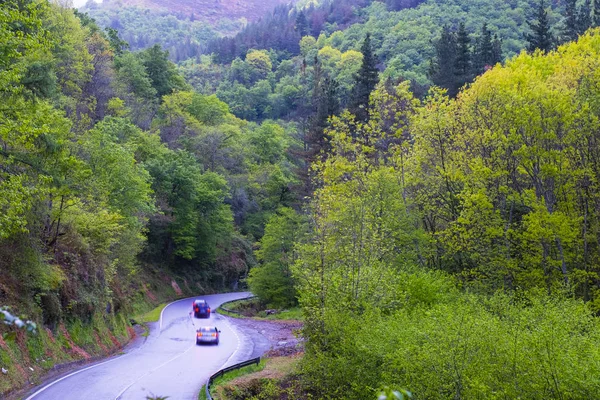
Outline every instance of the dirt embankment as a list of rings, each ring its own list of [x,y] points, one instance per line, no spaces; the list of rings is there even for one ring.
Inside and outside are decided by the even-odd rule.
[[[258,351],[269,357],[289,355],[295,354],[303,351],[303,341],[299,334],[303,324],[301,321],[285,320],[260,320],[249,318],[231,318],[230,322],[247,334],[255,337],[259,336],[265,339],[260,341],[262,343]]]

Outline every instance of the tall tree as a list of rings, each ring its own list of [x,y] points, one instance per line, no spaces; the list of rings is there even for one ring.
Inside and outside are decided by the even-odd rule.
[[[176,73],[174,65],[168,59],[169,54],[168,51],[163,51],[160,45],[157,44],[142,52],[142,62],[146,70],[148,76],[152,82],[152,85],[160,97],[172,93],[174,89],[185,85],[181,77]]]
[[[591,0],[585,0],[581,7],[579,9],[577,19],[577,30],[578,34],[582,34],[586,32],[592,25],[593,21],[592,20],[592,7]]]
[[[110,46],[114,52],[114,54],[118,56],[122,54],[124,50],[129,49],[129,43],[119,37],[117,30],[109,27],[106,27],[106,32]]]
[[[472,66],[470,40],[468,32],[466,30],[464,23],[460,22],[457,34],[457,44],[456,49],[457,49],[454,67],[454,72],[456,76],[456,90],[460,89],[464,85],[472,80]]]
[[[449,26],[444,26],[440,38],[435,44],[436,55],[435,59],[432,63],[430,68],[429,75],[434,84],[447,89],[452,97],[455,93],[454,88],[455,77],[454,70],[457,49],[455,34],[450,30]]]
[[[296,18],[295,25],[295,29],[298,34],[302,37],[306,36],[308,32],[308,23],[306,17],[306,16],[303,11],[300,11],[297,16]]]
[[[501,52],[501,43],[496,35],[492,36],[491,32],[488,28],[486,23],[484,23],[480,35],[476,40],[473,58],[473,71],[475,75],[479,75],[488,68],[500,62],[502,57]]]
[[[528,51],[532,52],[538,49],[548,53],[554,46],[554,38],[551,32],[551,28],[549,19],[544,0],[540,0],[534,16],[534,22],[527,22],[531,32],[530,34],[526,34],[526,39],[528,42]]]
[[[367,33],[363,42],[361,49],[363,56],[361,67],[355,79],[355,84],[352,98],[349,109],[360,121],[366,121],[368,117],[369,96],[376,86],[379,80],[377,65],[377,58],[372,49],[370,33]]]
[[[596,27],[600,26],[600,9],[599,0],[594,0],[593,4],[592,9],[591,17],[592,27]]]
[[[579,33],[578,14],[576,5],[577,1],[575,0],[566,0],[565,5],[565,25],[562,32],[563,38],[563,42],[572,41],[577,39]]]
[[[495,33],[492,41],[493,53],[493,64],[490,65],[495,65],[503,60],[502,45],[502,39],[499,38],[497,34],[496,35]]]

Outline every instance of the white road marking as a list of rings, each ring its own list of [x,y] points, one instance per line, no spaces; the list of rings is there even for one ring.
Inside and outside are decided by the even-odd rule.
[[[57,380],[50,383],[37,391],[26,399],[24,400],[30,400],[32,399],[52,386],[70,377],[85,371],[111,362],[117,359],[120,359],[125,356],[120,356],[122,357],[116,357],[112,359],[80,370],[76,371]],[[128,355],[132,353],[129,353],[125,355]]]
[[[166,309],[170,306],[175,303],[180,302],[187,300],[189,300],[189,298],[187,299],[183,299],[172,302],[166,305],[161,311],[159,321],[159,329],[158,334],[159,336],[162,330],[163,314]]]
[[[91,369],[95,368],[130,355],[142,347],[138,347],[132,351],[123,355],[115,357],[109,360],[73,372],[46,385],[25,399],[26,400],[31,400],[54,385],[68,378]],[[238,342],[237,348],[236,349],[219,370],[223,368],[233,357],[239,350],[241,346],[241,341],[236,331],[229,322],[225,318],[225,321],[230,328],[234,333]],[[159,322],[159,328],[158,335],[160,335],[162,328],[163,314],[166,308],[175,303],[182,302],[198,296],[188,298],[174,301],[166,305],[161,312]],[[179,354],[173,359],[166,362],[165,364],[181,356],[196,346],[192,346],[183,353]],[[135,383],[134,382],[126,388],[117,397],[117,398],[123,394],[129,387]],[[157,369],[163,366],[164,364],[156,368]],[[193,321],[191,322],[195,325]]]
[[[113,358],[110,360],[99,363],[80,370],[75,371],[46,385],[31,395],[24,400],[31,400],[49,388],[58,383],[70,377],[91,369],[95,368],[100,366],[111,362],[115,360],[120,359],[131,354],[140,348],[140,346],[132,351],[123,355]],[[180,299],[172,302],[166,305],[161,312],[160,317],[160,321],[159,326],[162,327],[162,319],[164,310],[171,305],[178,302],[186,300],[187,299]],[[158,335],[160,335],[161,327],[159,329]]]
[[[119,393],[115,398],[115,400],[117,400],[132,386],[137,382],[147,376],[166,365],[180,357],[184,355],[192,349],[196,347],[194,344],[193,346],[191,346],[183,352],[172,358],[155,368],[149,371],[143,375],[139,377],[132,382]]]
[[[240,349],[241,345],[241,341],[236,329],[233,327],[225,317],[222,318],[225,322],[233,332],[236,337],[238,343],[236,349],[230,356],[226,361],[218,370],[218,371],[224,368],[227,364],[234,356]]]

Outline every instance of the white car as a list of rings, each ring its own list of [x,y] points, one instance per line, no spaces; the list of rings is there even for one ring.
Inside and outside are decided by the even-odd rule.
[[[203,343],[208,343],[218,345],[219,343],[219,335],[221,331],[217,329],[219,328],[208,326],[204,326],[197,329],[196,334],[196,344],[199,345]]]

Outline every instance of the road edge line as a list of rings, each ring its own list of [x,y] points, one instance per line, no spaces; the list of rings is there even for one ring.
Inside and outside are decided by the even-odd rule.
[[[194,344],[187,349],[183,352],[170,359],[166,361],[162,364],[149,371],[143,375],[139,377],[132,382],[119,393],[115,398],[115,400],[119,400],[121,396],[131,388],[134,384],[138,382],[142,379],[148,376],[161,368],[177,359],[186,354],[192,349],[196,346]]]
[[[56,380],[51,382],[38,390],[24,400],[31,400],[49,388],[62,381],[70,377],[91,369],[95,368],[123,357],[134,353],[132,352],[121,355],[99,363],[73,372]],[[176,300],[166,305],[161,311],[159,323],[159,326],[158,337],[161,333],[163,313],[166,308],[174,303],[188,299],[193,297],[188,297],[190,298]]]
[[[115,357],[109,360],[87,367],[73,372],[54,381],[41,388],[37,391],[24,400],[30,400],[35,398],[35,397],[54,385],[70,377],[78,374],[85,371],[111,362],[122,357],[132,353],[127,353],[127,354],[120,356]]]

